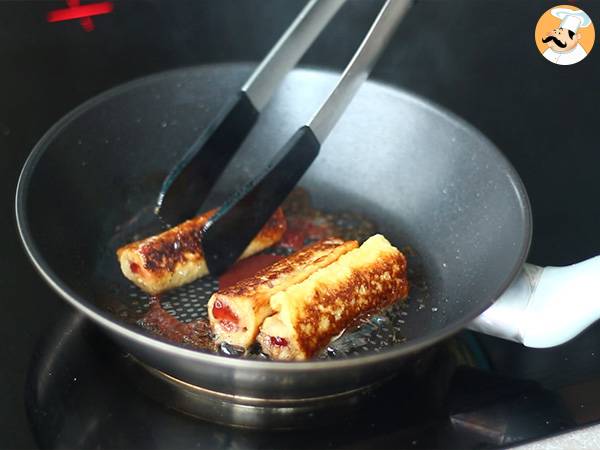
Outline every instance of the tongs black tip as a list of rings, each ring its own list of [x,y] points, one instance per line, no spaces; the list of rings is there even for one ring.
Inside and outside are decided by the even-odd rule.
[[[237,192],[220,208],[205,226],[202,239],[202,246],[209,272],[214,276],[220,275],[238,260],[248,245],[289,194],[317,156],[321,145],[309,126],[302,126],[279,151],[263,172]]]
[[[176,224],[197,214],[201,206],[219,177],[250,131],[258,118],[259,113],[244,91],[240,91],[232,101],[228,102],[205,130],[190,147],[184,156],[168,174],[161,188],[157,201],[155,212],[161,219],[170,224]]]

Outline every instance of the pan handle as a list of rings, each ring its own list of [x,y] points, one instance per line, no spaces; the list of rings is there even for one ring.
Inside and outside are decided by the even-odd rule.
[[[567,267],[540,267],[527,263],[511,285],[493,305],[473,321],[467,328],[476,331],[521,343],[528,347],[543,348],[555,346],[567,342],[600,318],[600,256]]]

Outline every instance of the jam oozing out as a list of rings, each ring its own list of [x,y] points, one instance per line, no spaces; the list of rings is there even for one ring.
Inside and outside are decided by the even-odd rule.
[[[260,270],[283,258],[281,255],[265,254],[258,254],[237,262],[229,270],[219,277],[219,288],[224,289],[235,284],[239,281],[252,276]]]
[[[280,243],[281,246],[294,250],[298,250],[304,247],[306,240],[318,240],[326,238],[335,234],[331,227],[325,224],[318,224],[308,219],[297,217],[288,217],[288,227]]]
[[[283,247],[288,248],[295,250],[301,249],[304,245],[305,240],[306,236],[304,232],[300,230],[292,230],[288,229],[284,235],[280,243]]]
[[[275,346],[279,346],[284,347],[288,345],[288,343],[286,339],[281,337],[275,336],[271,336],[270,339],[271,344]]]
[[[140,272],[140,266],[136,263],[132,262],[131,264],[130,262],[130,269],[132,273],[136,273],[136,274]]]
[[[239,322],[237,315],[232,311],[230,307],[219,300],[216,300],[213,306],[213,314],[214,318],[224,323],[235,324]]]

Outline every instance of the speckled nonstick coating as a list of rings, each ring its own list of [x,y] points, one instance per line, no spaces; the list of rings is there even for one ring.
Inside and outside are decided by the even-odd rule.
[[[399,248],[409,249],[413,290],[407,306],[393,313],[381,327],[380,336],[369,336],[358,350],[305,362],[289,363],[230,357],[187,349],[163,340],[132,323],[131,316],[144,300],[122,277],[113,254],[116,247],[144,231],[144,219],[168,170],[213,116],[226,97],[234,95],[249,73],[251,66],[232,64],[182,69],[130,82],[91,99],[58,122],[37,144],[23,170],[16,195],[17,223],[27,252],[44,279],[68,301],[102,327],[135,357],[180,379],[216,391],[245,396],[276,398],[305,398],[351,390],[391,374],[418,357],[419,352],[458,331],[490,305],[505,290],[525,260],[530,241],[531,223],[528,199],[518,175],[500,152],[479,132],[445,110],[394,87],[367,81],[321,149],[319,157],[300,182],[318,209],[336,215],[351,211],[367,218]],[[307,121],[338,78],[336,73],[302,69],[291,72],[217,185],[206,207],[217,205],[232,189],[251,178],[300,125]],[[207,278],[171,294],[165,306],[185,320],[201,314],[215,281]]]

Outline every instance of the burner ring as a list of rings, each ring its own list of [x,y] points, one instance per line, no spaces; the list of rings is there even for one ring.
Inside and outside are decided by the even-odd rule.
[[[136,386],[146,395],[156,401],[174,410],[199,419],[235,427],[266,429],[288,429],[311,428],[332,423],[342,419],[347,420],[351,414],[359,409],[364,400],[374,391],[394,376],[353,390],[317,397],[287,399],[283,398],[272,399],[234,395],[212,390],[182,381],[160,370],[149,366],[128,354],[127,372]]]

